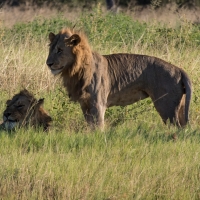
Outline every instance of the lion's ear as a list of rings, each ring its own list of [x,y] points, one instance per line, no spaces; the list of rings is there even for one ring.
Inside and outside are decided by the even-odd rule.
[[[69,38],[65,38],[64,41],[66,46],[74,46],[78,45],[81,41],[81,39],[79,35],[78,34],[74,34]]]
[[[55,38],[55,34],[51,32],[49,34],[49,38],[50,42],[53,42],[54,38]]]

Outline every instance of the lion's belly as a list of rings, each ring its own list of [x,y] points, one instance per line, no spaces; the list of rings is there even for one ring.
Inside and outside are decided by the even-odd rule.
[[[107,107],[116,106],[124,106],[132,104],[138,101],[146,98],[150,96],[146,93],[146,92],[138,90],[130,90],[130,87],[129,89],[125,89],[115,93],[109,95],[107,101]]]

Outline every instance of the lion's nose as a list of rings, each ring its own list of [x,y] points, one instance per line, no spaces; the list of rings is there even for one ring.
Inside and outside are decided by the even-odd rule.
[[[50,67],[55,63],[49,63],[47,62],[48,67]]]
[[[9,112],[6,113],[4,113],[4,116],[7,118],[12,114]]]

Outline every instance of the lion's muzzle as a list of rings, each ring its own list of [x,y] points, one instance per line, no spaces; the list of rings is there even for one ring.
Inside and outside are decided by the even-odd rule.
[[[51,67],[52,67],[54,63],[50,62],[52,63],[48,63],[48,60],[46,63],[49,68],[51,69]]]

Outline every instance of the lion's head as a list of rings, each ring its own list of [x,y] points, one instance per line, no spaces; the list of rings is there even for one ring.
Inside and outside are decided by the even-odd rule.
[[[3,113],[3,124],[5,128],[5,129],[10,130],[15,129],[13,128],[20,127],[25,125],[36,126],[41,126],[46,130],[47,130],[49,126],[52,119],[46,112],[42,107],[43,103],[44,103],[44,99],[40,99],[38,100],[29,92],[25,89],[13,96],[12,100],[7,100],[6,105],[7,103],[7,107],[6,109]]]
[[[83,33],[79,32],[74,32],[73,30],[67,29],[62,29],[56,36],[54,33],[50,33],[49,36],[50,43],[49,54],[46,63],[53,74],[56,75],[65,72],[71,74],[69,75],[73,75],[77,72],[78,72],[82,64],[84,65],[91,61],[88,59],[92,57],[92,53],[86,37]]]
[[[51,71],[55,75],[60,74],[63,78],[64,85],[66,88],[71,99],[71,100],[78,101],[79,97],[84,98],[87,96],[85,89],[90,83],[92,74],[92,70],[91,65],[93,61],[93,54],[89,44],[87,38],[84,33],[80,31],[75,31],[74,29],[70,29],[62,29],[56,36],[54,33],[50,33],[49,36],[50,43],[49,54],[46,63]]]

